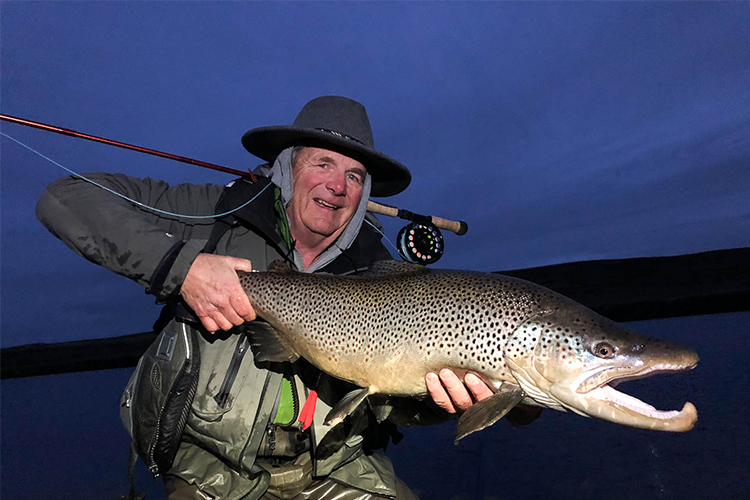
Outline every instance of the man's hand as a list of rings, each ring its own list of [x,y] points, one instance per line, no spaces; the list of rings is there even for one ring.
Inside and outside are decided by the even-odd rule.
[[[251,321],[256,318],[256,314],[240,284],[236,271],[252,271],[252,263],[248,260],[233,257],[208,254],[199,254],[190,268],[181,288],[180,292],[187,304],[191,307],[207,330],[213,333],[220,329],[227,330],[239,325],[246,321]]]
[[[427,388],[432,398],[437,405],[449,413],[455,413],[459,410],[465,410],[472,406],[475,400],[480,401],[489,397],[494,394],[491,388],[482,380],[472,373],[467,373],[465,377],[465,385],[452,370],[445,368],[440,371],[439,376],[433,373],[427,373],[426,378]],[[471,393],[467,391],[467,385]]]

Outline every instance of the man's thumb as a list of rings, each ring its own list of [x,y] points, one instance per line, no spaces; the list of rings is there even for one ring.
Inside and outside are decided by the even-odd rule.
[[[251,261],[245,259],[237,258],[233,258],[232,263],[234,270],[239,271],[251,272],[253,270]]]

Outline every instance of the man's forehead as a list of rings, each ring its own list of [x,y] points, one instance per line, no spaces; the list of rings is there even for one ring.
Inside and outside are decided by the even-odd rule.
[[[364,172],[367,169],[358,161],[352,158],[338,152],[321,148],[313,147],[305,147],[299,156],[309,161],[325,161],[330,163],[343,164],[351,168],[361,168]]]

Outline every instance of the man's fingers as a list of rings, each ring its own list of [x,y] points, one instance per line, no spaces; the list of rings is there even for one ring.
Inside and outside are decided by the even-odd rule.
[[[250,303],[248,298],[244,291],[239,287],[239,291],[230,295],[230,304],[236,313],[238,315],[245,321],[252,321],[256,319],[256,314]]]
[[[227,305],[227,306],[220,309],[219,312],[225,321],[231,325],[229,328],[222,328],[227,330],[233,326],[238,326],[244,323],[244,319],[237,313],[231,305]]]
[[[451,369],[442,369],[439,374],[441,380],[455,406],[461,410],[465,410],[472,406],[473,402],[472,398],[463,382],[455,374]]]
[[[211,317],[218,327],[222,330],[227,331],[233,328],[234,326],[225,316],[218,311],[215,311]]]
[[[203,324],[209,331],[228,330],[245,322],[255,319],[256,315],[245,293],[240,285],[236,271],[240,270],[248,272],[252,271],[252,264],[249,260],[227,256],[200,254],[195,260],[191,266],[182,285],[181,294],[189,306],[198,314]]]
[[[456,409],[437,375],[433,373],[428,373],[426,376],[426,382],[429,393],[435,403],[444,410],[449,413],[455,413]]]
[[[474,402],[486,399],[494,394],[491,388],[481,379],[473,373],[467,373],[462,381],[452,370],[445,368],[439,371],[439,376],[429,372],[425,378],[428,391],[436,404],[449,413],[455,413],[459,410],[466,410],[472,406]]]
[[[230,262],[233,267],[236,271],[240,271],[251,272],[252,270],[252,265],[251,261],[245,259],[237,258],[231,258]]]
[[[493,395],[494,393],[486,383],[478,377],[472,373],[467,373],[464,379],[465,382],[474,396],[476,401],[480,401],[489,397]]]
[[[203,316],[205,317],[200,317],[201,322],[206,330],[211,333],[214,333],[219,330],[219,328],[215,321],[211,318],[207,316]]]

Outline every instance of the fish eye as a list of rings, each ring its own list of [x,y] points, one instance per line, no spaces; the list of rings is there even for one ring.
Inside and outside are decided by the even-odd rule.
[[[599,357],[607,359],[613,357],[615,353],[614,347],[609,344],[605,342],[601,342],[595,345],[593,350],[593,354]]]

